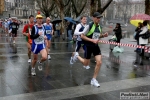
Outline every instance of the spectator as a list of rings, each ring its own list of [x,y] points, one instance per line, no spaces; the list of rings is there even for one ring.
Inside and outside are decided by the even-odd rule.
[[[135,39],[136,41],[137,39],[137,45],[139,45],[139,33],[141,32],[142,24],[140,21],[138,24],[138,26],[135,30],[136,33],[134,37]],[[138,48],[134,51],[137,52],[141,50],[142,49]]]
[[[115,33],[115,37],[116,35],[117,41],[115,42],[120,43],[120,41],[122,37],[122,32],[120,23],[117,23],[115,29],[113,30]]]
[[[141,28],[141,32],[139,34],[139,44],[142,46],[146,46],[144,45],[148,44],[148,39],[146,39],[142,38],[143,34],[144,34],[148,31],[147,22],[148,21],[144,21],[143,23],[143,27]],[[140,55],[143,56],[144,56],[144,49],[142,49],[142,51]]]

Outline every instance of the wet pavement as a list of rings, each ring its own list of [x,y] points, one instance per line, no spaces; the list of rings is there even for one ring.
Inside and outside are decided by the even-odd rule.
[[[65,41],[60,37],[53,38],[53,42],[51,48],[51,52],[50,52],[52,59],[46,61],[43,65],[43,71],[39,71],[36,64],[36,69],[37,75],[33,77],[30,73],[31,73],[31,64],[26,63],[28,59],[27,55],[27,51],[25,39],[21,32],[22,28],[21,27],[18,33],[18,37],[15,46],[11,40],[2,33],[0,35],[0,95],[0,100],[61,100],[59,99],[67,100],[120,100],[120,92],[150,92],[150,61],[140,57],[134,52],[135,48],[124,47],[124,53],[116,53],[110,52],[108,44],[99,44],[101,49],[102,55],[102,66],[99,74],[97,79],[101,84],[100,88],[90,87],[90,81],[93,75],[94,68],[95,66],[95,62],[94,57],[91,59],[90,68],[89,70],[84,69],[82,64],[78,61],[74,65],[70,65],[69,62],[71,54],[74,50],[75,44]],[[136,41],[131,38],[125,38],[120,41],[123,43],[136,44]],[[134,68],[133,63],[138,57],[138,62],[143,61],[144,66],[138,65]],[[108,41],[111,37],[110,36],[102,40]],[[83,56],[83,51],[81,48],[80,55]],[[130,37],[130,34],[125,34],[125,37]],[[40,54],[39,57],[40,60]]]

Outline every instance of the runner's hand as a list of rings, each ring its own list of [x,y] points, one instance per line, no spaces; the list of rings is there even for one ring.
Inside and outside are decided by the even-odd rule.
[[[43,33],[44,32],[39,32],[39,35],[42,35]]]
[[[44,39],[47,40],[47,36],[44,36]]]
[[[108,33],[106,32],[107,33],[103,34],[104,37],[108,37]]]
[[[99,40],[92,39],[92,41],[94,44],[98,44],[98,42]]]

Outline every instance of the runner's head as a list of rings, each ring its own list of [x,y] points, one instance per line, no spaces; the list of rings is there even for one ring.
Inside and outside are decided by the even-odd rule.
[[[36,18],[37,24],[42,24],[43,18],[43,17],[40,13],[39,11],[38,14],[37,13]]]
[[[12,17],[12,22],[16,22],[16,18],[14,17]]]
[[[46,19],[46,23],[49,24],[51,19],[49,18],[51,17],[47,17]]]
[[[29,18],[30,23],[34,23],[34,16],[32,15],[30,15]]]
[[[100,22],[100,18],[103,17],[99,12],[95,12],[93,15],[93,20],[95,24],[98,24]]]
[[[81,23],[86,24],[87,22],[87,17],[83,15],[82,17],[81,15]]]

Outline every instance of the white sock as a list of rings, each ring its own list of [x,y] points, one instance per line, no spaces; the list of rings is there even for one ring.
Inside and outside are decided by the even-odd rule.
[[[93,81],[97,79],[93,78],[92,78]]]

